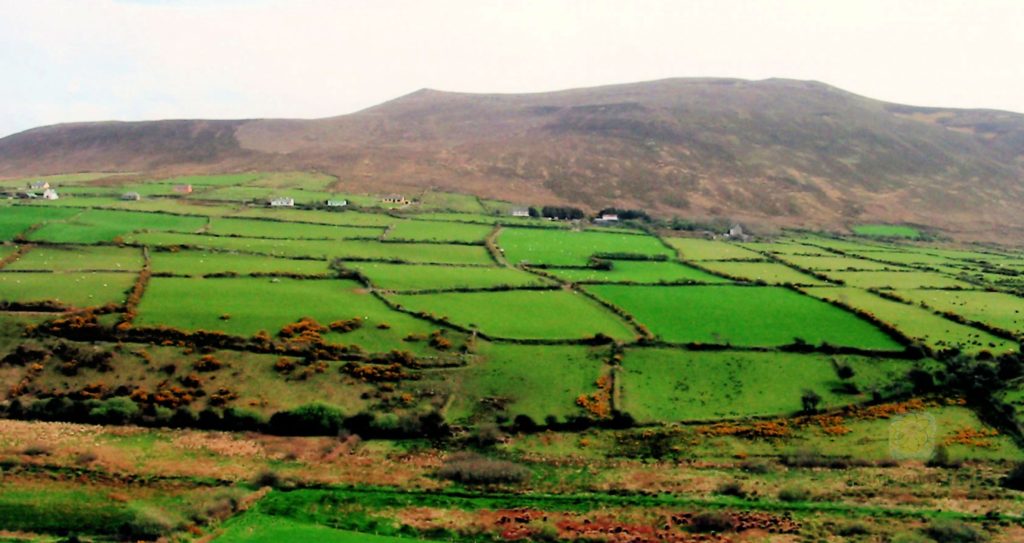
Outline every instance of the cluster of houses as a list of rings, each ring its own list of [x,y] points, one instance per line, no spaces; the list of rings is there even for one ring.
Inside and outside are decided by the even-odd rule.
[[[60,197],[55,188],[50,185],[47,181],[43,180],[29,182],[27,190],[15,192],[11,196],[20,199],[33,199],[58,200]],[[193,188],[191,184],[173,185],[172,191],[177,194],[186,195],[193,193]],[[131,191],[122,194],[120,198],[126,201],[138,201],[142,199],[141,195],[137,192]]]
[[[46,181],[35,181],[28,184],[28,189],[24,191],[17,191],[10,195],[15,198],[22,199],[33,199],[58,200],[59,196],[56,190]]]
[[[295,207],[295,202],[294,198],[281,196],[270,199],[268,203],[270,207]],[[329,199],[324,202],[325,206],[329,208],[340,208],[347,207],[348,203],[347,199]]]
[[[272,198],[268,201],[269,207],[295,207],[295,201],[293,197],[280,196]],[[390,194],[380,199],[382,203],[401,205],[407,205],[410,201],[400,194]],[[322,203],[328,208],[342,208],[347,207],[349,203],[347,199],[328,199]]]
[[[29,183],[28,191],[19,191],[12,193],[8,193],[7,198],[16,198],[19,200],[59,200],[60,197],[50,184],[46,181],[33,181]]]

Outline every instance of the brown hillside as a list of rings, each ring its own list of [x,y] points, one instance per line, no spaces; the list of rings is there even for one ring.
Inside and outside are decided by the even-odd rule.
[[[593,208],[609,204],[644,206],[666,214],[698,216],[721,215],[780,225],[834,226],[859,221],[915,222],[976,236],[1002,227],[1024,239],[1024,115],[1006,112],[909,107],[870,100],[820,83],[783,80],[676,79],[538,94],[480,95],[423,90],[354,114],[317,120],[186,121],[74,124],[40,128],[0,139],[0,176],[87,170],[126,170],[159,173],[251,169],[316,169],[338,175],[342,190],[413,190],[434,187],[538,203],[574,203]]]

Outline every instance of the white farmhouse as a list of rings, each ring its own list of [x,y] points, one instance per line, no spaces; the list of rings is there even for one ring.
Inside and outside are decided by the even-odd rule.
[[[46,200],[58,200],[59,196],[57,192],[53,189],[45,189],[41,197]]]
[[[289,197],[278,197],[270,200],[270,207],[294,207],[294,199]]]

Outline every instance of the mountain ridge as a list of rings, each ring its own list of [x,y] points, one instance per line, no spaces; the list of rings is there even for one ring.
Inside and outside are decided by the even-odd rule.
[[[61,124],[37,128],[0,139],[0,175],[8,177],[74,171],[133,171],[156,175],[264,169],[318,170],[339,177],[336,189],[383,192],[440,189],[541,204],[569,204],[594,209],[607,205],[643,207],[660,214],[701,217],[726,216],[767,225],[821,227],[868,221],[925,223],[955,234],[970,235],[1002,230],[1024,239],[1024,114],[994,110],[921,107],[877,101],[820,82],[779,79],[679,78],[528,94],[477,94],[423,89],[350,114],[317,119],[182,120]]]

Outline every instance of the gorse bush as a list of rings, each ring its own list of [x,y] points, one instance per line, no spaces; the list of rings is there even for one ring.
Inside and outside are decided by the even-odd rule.
[[[282,435],[335,435],[342,429],[345,419],[343,412],[336,407],[320,403],[314,403],[296,408],[292,410],[275,413],[270,419],[269,424],[270,430],[274,433]]]
[[[937,521],[923,531],[927,535],[938,543],[985,543],[989,538],[985,533],[969,525],[955,521]]]
[[[1015,465],[1011,470],[1000,482],[1001,486],[1014,490],[1020,491],[1024,491],[1024,462]]]

